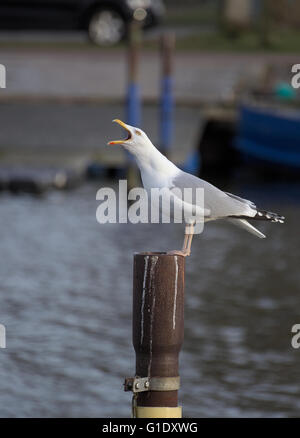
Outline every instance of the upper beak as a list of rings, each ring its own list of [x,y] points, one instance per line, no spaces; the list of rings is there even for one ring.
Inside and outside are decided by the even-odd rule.
[[[125,123],[118,119],[115,119],[112,121],[117,123],[125,129],[128,133],[128,135],[126,139],[120,140],[111,141],[107,143],[109,145],[122,144],[124,143],[131,138],[131,132]]]

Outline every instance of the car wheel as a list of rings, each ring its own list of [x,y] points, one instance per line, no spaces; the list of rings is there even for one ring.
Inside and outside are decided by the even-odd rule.
[[[89,21],[88,30],[89,37],[92,42],[98,45],[107,45],[105,46],[113,45],[119,42],[124,38],[126,31],[126,24],[124,18],[117,11],[110,9],[101,9],[94,12]]]

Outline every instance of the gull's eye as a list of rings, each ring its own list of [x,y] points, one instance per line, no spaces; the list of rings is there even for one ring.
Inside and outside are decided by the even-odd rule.
[[[140,137],[142,135],[140,131],[136,130],[135,129],[135,134],[139,135]]]

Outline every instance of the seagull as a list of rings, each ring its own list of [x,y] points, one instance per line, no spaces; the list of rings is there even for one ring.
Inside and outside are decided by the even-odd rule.
[[[148,193],[154,188],[167,189],[173,197],[175,205],[177,203],[185,207],[185,232],[183,245],[182,249],[168,252],[168,254],[174,254],[188,257],[191,253],[191,246],[195,228],[195,216],[201,218],[205,222],[222,219],[229,221],[260,238],[267,237],[247,221],[248,219],[255,220],[260,220],[272,222],[283,223],[285,218],[278,214],[258,209],[253,202],[227,192],[223,191],[206,181],[181,170],[158,150],[152,143],[146,134],[139,128],[134,127],[127,124],[118,119],[113,120],[127,131],[127,138],[120,140],[110,141],[107,145],[122,145],[129,153],[133,155],[140,170],[143,185]],[[182,191],[187,188],[191,188],[194,192],[196,188],[204,189],[204,207],[193,203],[194,197],[190,204],[176,196],[176,188]]]

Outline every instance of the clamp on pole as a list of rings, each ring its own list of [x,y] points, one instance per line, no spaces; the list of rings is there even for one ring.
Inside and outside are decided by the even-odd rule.
[[[172,377],[142,377],[136,376],[132,378],[125,378],[124,387],[124,391],[131,391],[134,393],[149,391],[174,391],[180,389],[180,376]]]
[[[132,378],[125,378],[124,387],[124,391],[133,391],[132,406],[132,418],[181,418],[182,414],[181,411],[181,407],[170,408],[166,407],[145,407],[137,406],[137,394],[141,392],[152,391],[177,391],[180,387],[180,376],[172,377],[142,377],[136,376]]]

